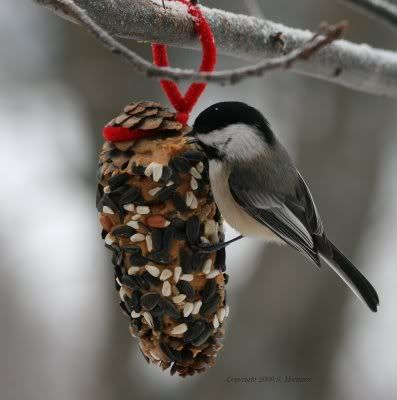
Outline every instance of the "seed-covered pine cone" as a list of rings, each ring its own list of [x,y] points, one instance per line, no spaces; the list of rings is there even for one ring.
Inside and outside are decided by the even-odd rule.
[[[171,366],[171,374],[178,373],[181,377],[205,371],[207,367],[215,365],[215,358],[222,347],[221,340],[224,334],[224,320],[228,313],[226,302],[225,287],[228,277],[225,273],[225,249],[210,253],[204,251],[206,246],[224,241],[224,229],[221,216],[211,194],[208,175],[208,163],[203,153],[187,143],[183,135],[191,128],[176,121],[176,115],[155,102],[140,102],[128,105],[122,114],[111,121],[108,125],[145,130],[155,130],[159,133],[143,139],[126,142],[105,142],[99,157],[97,203],[105,246],[113,252],[112,262],[115,269],[116,287],[120,295],[122,309],[131,320],[130,331],[133,336],[139,338],[139,345],[146,360],[166,369]]]

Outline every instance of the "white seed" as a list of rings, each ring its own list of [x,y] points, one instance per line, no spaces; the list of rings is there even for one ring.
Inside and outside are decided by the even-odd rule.
[[[168,227],[170,225],[170,221],[166,220],[165,219],[164,226],[164,227]]]
[[[191,209],[197,209],[198,205],[198,201],[196,197],[193,194],[193,198],[190,206]]]
[[[215,329],[217,329],[219,326],[219,321],[217,315],[215,314],[213,318],[213,321],[212,322]]]
[[[182,268],[180,266],[176,266],[178,267],[175,267],[174,271],[174,275],[173,277],[176,284],[179,280],[182,272]]]
[[[114,214],[114,211],[108,206],[104,206],[103,209],[103,213],[110,214]]]
[[[141,316],[140,313],[133,311],[131,313],[131,317],[134,318],[139,318]]]
[[[161,178],[163,170],[163,166],[161,164],[157,163],[155,163],[152,169],[153,176],[153,180],[156,182],[158,182]]]
[[[190,182],[191,189],[193,190],[193,191],[198,189],[198,183],[196,179],[192,176]]]
[[[116,281],[120,287],[121,285],[122,287],[122,284],[118,277],[116,277]]]
[[[212,271],[208,274],[206,276],[207,279],[212,279],[219,275],[221,273],[217,270],[214,270]]]
[[[226,305],[225,308],[225,317],[228,317],[229,313],[229,305]]]
[[[202,301],[200,300],[198,301],[196,301],[193,306],[192,314],[194,315],[198,314],[202,305]]]
[[[108,233],[105,237],[105,242],[107,245],[111,245],[113,244],[115,240],[113,236],[112,237],[111,233]]]
[[[137,206],[136,208],[136,212],[139,214],[143,215],[151,213],[150,212],[150,208],[147,206]]]
[[[103,192],[104,190],[104,193],[108,194],[112,191],[111,190],[109,186],[105,186],[107,187],[104,187]]]
[[[193,303],[189,302],[186,302],[183,309],[183,313],[184,317],[188,317],[192,312],[194,307]]]
[[[226,313],[224,308],[220,308],[217,312],[218,319],[220,323],[222,323],[225,317],[225,315]]]
[[[186,324],[184,323],[183,323],[176,326],[172,329],[171,334],[174,335],[182,334],[186,332],[188,328]]]
[[[190,174],[197,179],[201,179],[202,177],[201,175],[195,167],[192,167],[190,170]]]
[[[211,272],[212,262],[212,261],[210,258],[206,260],[203,266],[202,271],[203,273],[207,275],[208,274]]]
[[[200,241],[201,239],[201,243],[206,244],[210,244],[210,242],[206,237],[202,236],[201,235]]]
[[[126,203],[123,207],[126,211],[133,212],[135,209],[135,205],[131,203],[127,204]]]
[[[209,220],[205,222],[204,227],[204,233],[206,236],[210,236],[216,233],[217,230],[216,223],[214,220]]]
[[[204,165],[201,161],[197,163],[196,166],[197,171],[201,174],[202,172],[203,174],[204,169]]]
[[[181,295],[174,296],[172,299],[175,304],[177,304],[181,303],[185,300],[186,296],[185,294],[179,294]]]
[[[137,273],[138,271],[139,273],[140,268],[138,267],[133,266],[129,268],[127,272],[128,272],[128,275],[133,275]]]
[[[194,278],[195,277],[191,274],[182,274],[184,275],[180,276],[180,280],[188,281],[189,282],[193,280]]]
[[[153,249],[153,244],[151,235],[146,235],[146,240],[147,248],[148,252],[151,252]]]
[[[132,220],[136,221],[140,219],[141,217],[141,215],[140,214],[136,214],[132,216],[131,219]]]
[[[130,221],[126,224],[129,226],[135,229],[139,229],[139,223],[137,221],[131,220],[133,221]]]
[[[171,285],[169,281],[165,281],[163,284],[162,288],[162,292],[163,296],[167,297],[171,295]]]
[[[173,274],[171,270],[169,269],[165,269],[161,272],[160,276],[160,280],[164,281],[170,278]]]
[[[146,265],[145,268],[152,276],[157,277],[159,276],[160,272],[159,268],[156,267],[151,265]]]
[[[160,187],[156,187],[148,191],[148,194],[153,197],[160,191],[161,191],[162,188]]]
[[[137,243],[145,240],[145,235],[140,233],[137,233],[135,234],[130,237],[130,241],[134,243]]]
[[[119,295],[121,300],[124,301],[124,296],[127,295],[127,292],[125,287],[123,286],[122,285],[119,291]]]
[[[188,207],[190,207],[193,201],[193,197],[195,197],[193,193],[194,192],[188,191],[185,196],[185,202]]]
[[[143,316],[150,328],[151,327],[152,329],[153,325],[153,320],[152,315],[148,312],[143,312]]]
[[[149,177],[151,176],[153,171],[153,167],[155,163],[153,162],[151,163],[146,167],[144,172],[145,176]]]
[[[226,227],[225,228],[225,224],[222,223],[220,224],[219,225],[219,233],[225,233]]]
[[[166,187],[172,186],[174,183],[174,182],[170,180],[170,182],[169,180],[166,184]]]
[[[156,353],[152,350],[151,349],[150,354],[152,357],[152,358],[156,360],[156,361],[161,360],[161,359],[157,353]]]

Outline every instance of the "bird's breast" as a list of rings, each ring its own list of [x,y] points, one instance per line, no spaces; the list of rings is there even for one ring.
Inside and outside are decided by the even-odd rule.
[[[229,184],[229,179],[230,171],[227,165],[219,161],[211,160],[209,166],[209,171],[211,186],[215,201],[217,204],[226,222],[244,236],[258,237],[268,241],[283,243],[273,232],[250,216],[245,211],[234,199],[230,191]]]

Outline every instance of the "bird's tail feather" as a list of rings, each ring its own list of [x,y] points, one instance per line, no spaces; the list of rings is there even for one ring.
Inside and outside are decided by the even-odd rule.
[[[379,298],[377,292],[371,284],[357,268],[328,240],[326,238],[327,243],[327,247],[329,251],[325,251],[320,253],[321,256],[327,263],[341,278],[362,301],[375,313],[379,304]]]

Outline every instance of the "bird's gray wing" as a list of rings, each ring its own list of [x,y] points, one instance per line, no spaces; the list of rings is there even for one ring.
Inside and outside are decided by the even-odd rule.
[[[295,193],[286,195],[276,194],[266,190],[266,186],[259,179],[241,179],[237,174],[232,172],[229,178],[229,187],[234,200],[253,218],[270,229],[280,238],[307,257],[317,265],[320,266],[316,242],[313,235],[322,235],[322,225],[312,198],[308,189],[302,178],[298,175],[296,183]]]

